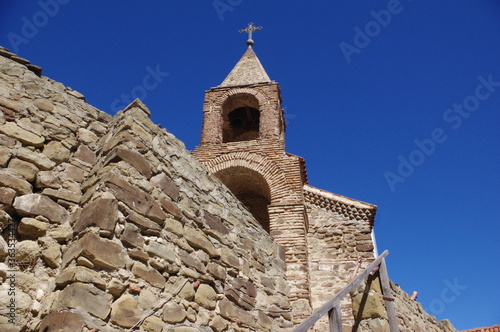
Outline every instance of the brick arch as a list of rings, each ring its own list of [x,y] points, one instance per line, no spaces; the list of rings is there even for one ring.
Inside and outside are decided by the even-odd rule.
[[[285,172],[281,168],[264,156],[256,153],[244,152],[232,152],[203,162],[212,174],[214,174],[231,167],[243,167],[255,171],[263,176],[269,186],[271,194],[271,204],[272,204],[284,198],[289,198],[296,195],[288,184]]]
[[[241,94],[249,94],[255,97],[258,101],[260,107],[264,107],[262,106],[269,104],[269,100],[268,98],[264,93],[253,88],[233,88],[235,89],[231,89],[218,97],[215,101],[214,105],[216,105],[216,108],[222,108],[222,106],[226,100],[230,97],[234,95]]]

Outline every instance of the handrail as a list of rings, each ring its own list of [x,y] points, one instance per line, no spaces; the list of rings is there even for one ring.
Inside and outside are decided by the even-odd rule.
[[[305,332],[326,314],[329,314],[330,331],[341,331],[340,302],[348,293],[356,287],[376,268],[380,266],[382,289],[388,315],[391,332],[398,332],[396,316],[395,317],[393,302],[394,300],[391,295],[390,285],[388,279],[384,258],[389,254],[388,249],[379,256],[364,270],[345,287],[330,300],[322,306],[314,311],[311,316],[296,327],[292,332]]]

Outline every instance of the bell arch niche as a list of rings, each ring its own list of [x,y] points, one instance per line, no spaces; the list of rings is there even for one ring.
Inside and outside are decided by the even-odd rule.
[[[222,105],[222,115],[223,119],[222,128],[223,143],[254,140],[259,138],[260,134],[260,108],[258,99],[254,95],[247,93],[240,93],[229,96]]]
[[[252,214],[255,218],[268,233],[270,232],[270,227],[268,207],[271,201],[271,195],[269,185],[262,175],[255,171],[245,167],[238,166],[224,169],[214,174],[216,175],[245,206]]]

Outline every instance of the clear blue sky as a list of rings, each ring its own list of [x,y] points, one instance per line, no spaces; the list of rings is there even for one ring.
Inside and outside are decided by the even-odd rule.
[[[286,137],[287,151],[306,158],[310,185],[378,205],[376,228],[379,251],[389,249],[388,265],[391,278],[408,292],[419,291],[419,301],[440,319],[449,318],[459,330],[500,323],[499,205],[500,103],[500,2],[493,0],[289,1],[212,0],[204,1],[79,1],[59,0],[25,1],[1,0],[0,5],[0,44],[43,67],[43,74],[85,94],[89,103],[112,114],[125,105],[121,96],[139,95],[152,111],[152,120],[166,128],[192,149],[199,143],[204,91],[220,84],[245,50],[246,36],[236,33],[250,21],[265,28],[254,33],[256,52],[271,78],[280,84],[288,125]],[[143,79],[155,72],[156,81]]]

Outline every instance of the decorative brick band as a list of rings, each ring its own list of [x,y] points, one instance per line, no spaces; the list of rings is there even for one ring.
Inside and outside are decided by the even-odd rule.
[[[337,213],[347,219],[360,220],[368,222],[373,226],[377,207],[374,205],[366,203],[349,198],[324,191],[308,185],[304,185],[304,201],[324,209]]]

